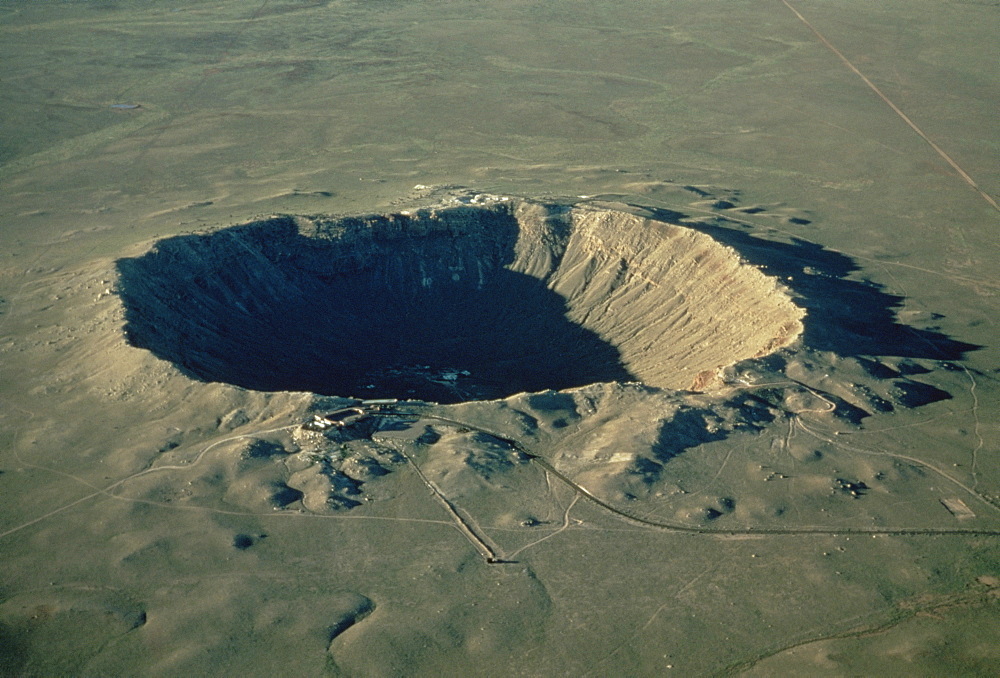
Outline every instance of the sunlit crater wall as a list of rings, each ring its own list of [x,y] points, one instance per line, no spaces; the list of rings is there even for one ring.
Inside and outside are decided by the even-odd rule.
[[[741,262],[736,252],[696,230],[615,211],[576,208],[570,215],[572,225],[565,250],[553,272],[526,270],[529,274],[546,276],[548,286],[567,300],[570,319],[592,330],[620,350],[626,368],[649,385],[675,389],[698,387],[716,369],[744,359],[763,356],[791,343],[802,331],[803,310],[795,306],[776,280]]]

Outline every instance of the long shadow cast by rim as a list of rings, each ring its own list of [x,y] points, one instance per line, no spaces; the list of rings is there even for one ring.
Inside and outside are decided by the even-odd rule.
[[[903,303],[904,297],[887,293],[876,283],[847,279],[848,274],[861,269],[850,257],[799,238],[790,243],[767,241],[736,229],[693,221],[690,216],[668,210],[636,205],[655,214],[656,218],[694,228],[733,248],[746,261],[781,279],[782,283],[798,295],[796,303],[807,309],[803,335],[804,344],[817,351],[831,351],[843,357],[891,356],[949,361],[962,359],[967,352],[978,350],[981,346],[958,341],[931,329],[917,329],[897,322],[895,312]]]

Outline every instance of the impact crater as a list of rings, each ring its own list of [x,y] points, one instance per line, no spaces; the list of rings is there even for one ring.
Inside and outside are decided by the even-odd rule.
[[[721,367],[770,353],[792,342],[801,333],[803,313],[777,281],[741,261],[734,250],[691,228],[612,209],[493,198],[392,214],[339,217],[278,216],[205,234],[176,236],[159,241],[143,256],[118,260],[119,292],[125,305],[128,342],[175,364],[194,378],[264,391],[299,391],[364,398],[404,398],[446,403],[506,397],[514,393],[564,389],[598,382],[635,381],[666,389],[701,389]]]

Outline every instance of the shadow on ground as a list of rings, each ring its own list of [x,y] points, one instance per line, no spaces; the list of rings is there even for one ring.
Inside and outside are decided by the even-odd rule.
[[[653,213],[656,218],[688,225],[735,249],[743,259],[777,277],[798,296],[796,303],[808,310],[802,337],[804,345],[818,351],[831,351],[843,357],[886,356],[940,360],[961,360],[966,353],[983,347],[954,340],[936,331],[910,327],[897,322],[895,312],[902,304],[904,297],[887,293],[877,284],[846,279],[849,274],[861,269],[849,256],[826,249],[820,245],[796,238],[790,243],[767,241],[737,230],[716,225],[694,222],[691,216],[674,211],[635,205]]]

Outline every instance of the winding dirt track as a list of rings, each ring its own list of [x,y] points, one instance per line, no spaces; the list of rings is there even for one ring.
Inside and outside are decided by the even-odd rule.
[[[905,528],[874,528],[852,527],[839,528],[813,527],[785,528],[759,528],[725,529],[701,527],[651,520],[630,514],[598,497],[555,468],[549,461],[529,450],[516,440],[467,422],[430,414],[399,411],[382,411],[377,416],[411,419],[432,419],[474,430],[497,439],[523,454],[531,461],[561,481],[579,495],[618,517],[635,524],[672,532],[724,536],[769,535],[824,535],[833,536],[848,535],[931,536],[954,535],[981,536],[1000,536],[1000,529],[970,528]],[[477,547],[490,563],[510,562],[500,559],[483,543],[484,548]]]

